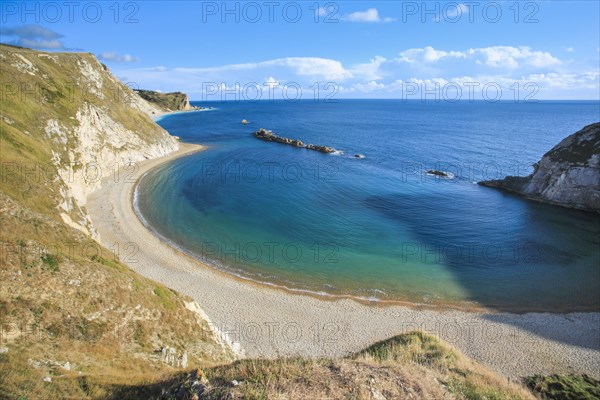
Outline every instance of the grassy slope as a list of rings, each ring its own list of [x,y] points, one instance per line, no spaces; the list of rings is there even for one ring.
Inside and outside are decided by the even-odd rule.
[[[148,398],[173,399],[192,399],[196,393],[202,399],[240,398],[249,399],[413,399],[528,399],[534,398],[523,386],[509,382],[468,359],[459,352],[433,337],[420,332],[412,332],[378,343],[350,357],[341,359],[318,359],[240,360],[229,366],[216,367],[202,371],[208,381],[201,385],[194,384],[199,374],[180,375],[171,381],[171,390],[165,394],[146,392]]]
[[[81,93],[80,64],[99,65],[95,58],[88,54],[50,53],[58,62],[37,52],[1,45],[0,50],[0,77],[3,91],[0,106],[0,153],[2,169],[0,178],[0,347],[9,351],[0,355],[0,398],[103,398],[124,385],[136,385],[156,380],[177,370],[161,361],[159,352],[162,347],[174,347],[180,355],[187,350],[190,366],[214,365],[232,360],[231,353],[222,349],[205,323],[185,307],[186,298],[136,274],[119,262],[113,253],[62,222],[57,205],[60,200],[61,183],[51,159],[52,152],[65,154],[74,139],[62,145],[45,137],[44,128],[48,119],[55,119],[65,126],[76,129],[78,121],[74,118],[86,95]],[[146,116],[122,102],[115,103],[110,90],[127,94],[127,89],[117,82],[112,86],[108,73],[104,75],[104,99],[93,96],[87,98],[128,129],[135,130],[148,144],[164,132]],[[13,64],[27,65],[17,54],[25,56],[33,65],[33,75],[18,70]],[[52,377],[52,383],[43,382],[44,377]],[[67,93],[69,87],[76,87],[72,95]],[[67,361],[71,371],[62,368]]]
[[[576,400],[595,400],[600,398],[600,382],[586,375],[580,376],[566,376],[552,375],[547,377],[539,376],[528,377],[525,381],[528,387],[542,398],[547,399]]]

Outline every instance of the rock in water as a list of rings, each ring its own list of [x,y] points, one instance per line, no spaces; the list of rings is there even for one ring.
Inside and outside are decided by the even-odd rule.
[[[527,177],[509,176],[501,180],[494,180],[479,182],[480,185],[496,188],[521,195],[531,199],[547,203],[593,212],[600,213],[600,123],[594,123],[567,137],[545,154],[538,163],[534,164],[534,172]]]
[[[427,170],[426,173],[432,175],[446,178],[450,178],[451,176],[447,173],[443,171],[435,170]]]
[[[336,151],[335,149],[327,146],[321,146],[310,144],[305,145],[301,140],[297,139],[292,139],[283,137],[273,134],[274,133],[263,128],[260,128],[258,131],[254,132],[254,136],[259,139],[264,141],[275,142],[283,144],[291,145],[295,147],[304,148],[317,151],[324,153],[332,153]]]
[[[336,151],[335,149],[327,146],[322,146],[310,144],[308,144],[307,146],[306,144],[306,149],[318,151],[324,153],[332,153]]]

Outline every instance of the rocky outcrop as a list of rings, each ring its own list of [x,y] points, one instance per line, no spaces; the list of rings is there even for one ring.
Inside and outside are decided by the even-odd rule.
[[[334,148],[326,146],[322,146],[310,144],[308,144],[304,147],[309,150],[313,150],[318,151],[324,153],[332,153],[336,151]]]
[[[186,94],[181,92],[163,93],[147,90],[136,89],[135,91],[140,97],[149,102],[158,106],[164,111],[184,111],[202,109],[191,105]]]
[[[258,131],[254,132],[254,136],[260,140],[279,143],[289,145],[296,147],[303,148],[320,152],[325,153],[332,153],[336,151],[335,149],[327,146],[322,146],[311,144],[304,144],[301,140],[297,139],[292,139],[279,136],[274,134],[270,131],[260,128]]]
[[[600,123],[594,123],[567,137],[545,154],[538,163],[534,164],[534,172],[527,177],[509,176],[501,180],[494,180],[479,182],[480,185],[496,188],[521,195],[531,199],[571,208],[600,213]]]
[[[197,369],[190,373],[182,375],[180,375],[180,379],[169,387],[163,388],[161,397],[158,398],[161,400],[184,400],[208,398],[204,396],[210,389],[210,383],[201,369]]]
[[[430,175],[445,178],[451,178],[451,175],[448,173],[443,171],[435,170],[427,170],[426,173]]]

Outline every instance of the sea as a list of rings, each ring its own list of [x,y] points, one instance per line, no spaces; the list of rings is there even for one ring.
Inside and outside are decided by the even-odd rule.
[[[206,110],[168,115],[156,121],[183,142],[205,144],[206,150],[168,162],[144,175],[135,193],[136,209],[142,221],[162,239],[211,267],[240,278],[292,291],[331,298],[353,298],[374,304],[405,303],[426,307],[479,308],[512,312],[600,311],[600,215],[540,203],[476,184],[480,181],[514,175],[526,176],[542,155],[567,136],[600,119],[600,104],[596,101],[543,101],[532,103],[469,101],[452,103],[397,100],[275,101],[192,102]],[[262,127],[280,136],[335,148],[337,152],[328,154],[256,139],[252,133]],[[431,171],[444,171],[443,177]]]

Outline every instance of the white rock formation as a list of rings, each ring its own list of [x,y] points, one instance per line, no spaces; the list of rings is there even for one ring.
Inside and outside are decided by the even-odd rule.
[[[509,176],[504,179],[480,182],[481,185],[497,188],[516,193],[531,199],[562,206],[600,213],[600,123],[594,123],[567,137],[545,154],[534,167],[534,172],[526,177],[517,177]]]

